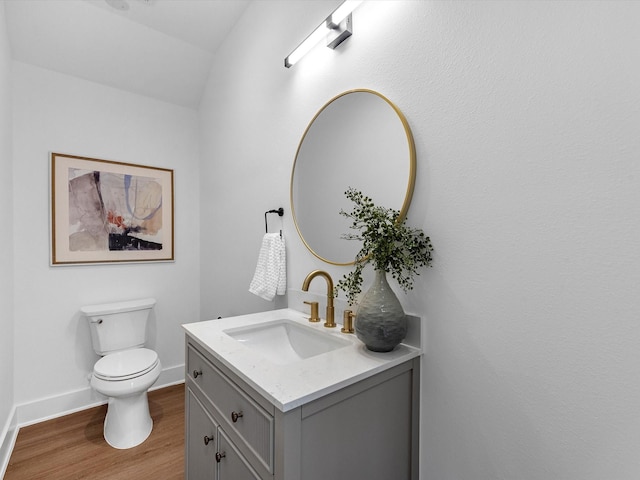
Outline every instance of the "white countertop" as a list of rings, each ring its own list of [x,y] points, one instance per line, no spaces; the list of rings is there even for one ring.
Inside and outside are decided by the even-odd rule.
[[[341,325],[331,329],[323,327],[323,323],[308,323],[308,315],[292,309],[282,309],[182,325],[184,330],[206,350],[283,412],[290,410],[412,359],[421,355],[420,349],[403,344],[397,346],[392,352],[382,353],[371,352],[352,334],[344,334],[340,332]],[[299,324],[348,341],[350,345],[309,358],[284,365],[274,364],[250,348],[235,340],[223,331],[231,328],[242,327],[286,318]]]

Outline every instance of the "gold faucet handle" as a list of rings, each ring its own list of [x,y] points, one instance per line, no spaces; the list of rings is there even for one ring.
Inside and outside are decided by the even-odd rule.
[[[343,314],[343,327],[341,330],[342,333],[354,333],[353,322],[355,315],[351,310],[345,310]]]
[[[314,302],[304,301],[303,303],[310,305],[311,315],[309,319],[307,320],[310,322],[318,322],[321,320],[319,316],[319,306],[318,302]]]

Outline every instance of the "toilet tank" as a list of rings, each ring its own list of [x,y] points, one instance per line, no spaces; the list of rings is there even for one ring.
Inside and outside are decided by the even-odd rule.
[[[127,349],[143,347],[146,342],[147,321],[151,310],[157,301],[152,298],[96,305],[85,306],[80,309],[89,321],[93,348],[97,354],[103,356],[109,353]]]

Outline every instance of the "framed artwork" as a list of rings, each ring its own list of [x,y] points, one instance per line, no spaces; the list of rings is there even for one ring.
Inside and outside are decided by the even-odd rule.
[[[173,198],[173,170],[56,153],[51,153],[50,164],[51,190],[51,265],[62,265],[123,262],[174,261]]]

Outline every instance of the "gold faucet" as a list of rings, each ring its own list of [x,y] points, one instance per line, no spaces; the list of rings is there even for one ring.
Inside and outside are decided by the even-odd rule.
[[[317,276],[323,276],[327,282],[327,296],[326,319],[324,326],[330,328],[332,328],[336,326],[334,319],[334,301],[333,293],[334,288],[331,276],[327,272],[320,270],[314,270],[307,275],[303,282],[302,290],[306,292],[308,290],[311,280]]]

